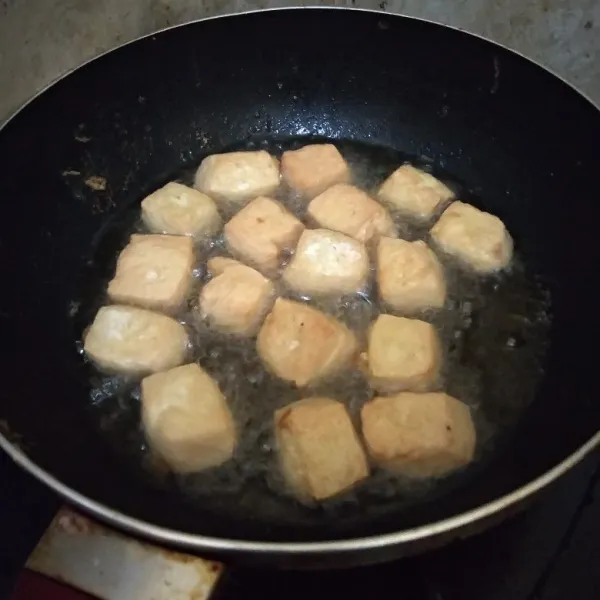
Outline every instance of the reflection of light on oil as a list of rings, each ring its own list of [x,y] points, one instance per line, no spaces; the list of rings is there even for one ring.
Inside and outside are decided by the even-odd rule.
[[[328,138],[338,139],[343,136],[341,129],[343,129],[340,124],[332,125],[332,124],[328,117],[310,120],[305,117],[301,119],[297,118],[288,121],[290,128],[290,134],[293,135],[303,136],[310,135]]]

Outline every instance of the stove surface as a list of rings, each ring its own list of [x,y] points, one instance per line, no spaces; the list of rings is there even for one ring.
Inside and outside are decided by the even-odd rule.
[[[579,466],[557,483],[526,512],[485,533],[421,556],[382,565],[347,571],[303,573],[277,573],[229,568],[213,596],[214,600],[229,600],[259,597],[263,600],[280,599],[284,588],[286,600],[342,597],[346,600],[397,597],[408,600],[597,600],[600,596],[600,463],[597,456]]]

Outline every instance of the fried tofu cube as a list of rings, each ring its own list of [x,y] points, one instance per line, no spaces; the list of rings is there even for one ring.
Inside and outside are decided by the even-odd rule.
[[[278,201],[265,197],[259,197],[252,201],[238,213],[226,224],[224,229],[226,242],[229,249],[233,254],[265,274],[274,274],[280,266],[283,251],[294,249],[304,227],[303,223],[287,210]]]
[[[422,241],[409,242],[405,240],[382,237],[379,242],[377,248],[377,283],[380,297],[382,301],[395,310],[408,314],[414,313],[427,308],[443,308],[446,298],[446,284],[442,267],[435,253]]]
[[[281,468],[286,481],[294,493],[303,500],[323,500],[347,490],[368,476],[369,470],[365,454],[344,404],[332,399],[323,397],[302,399],[275,412],[274,424]]]
[[[207,270],[211,276],[215,277],[221,274],[228,268],[232,266],[239,266],[244,264],[236,260],[226,257],[217,256],[212,258],[208,259],[207,264]]]
[[[188,346],[188,337],[184,327],[175,320],[167,316],[143,309],[128,306],[112,305],[100,309],[85,336],[84,351],[99,367],[108,371],[129,375],[137,375],[160,371],[177,366],[185,360]]]
[[[512,238],[499,218],[465,203],[457,201],[451,204],[442,215],[431,231],[431,237],[439,248],[448,254],[453,256],[477,272],[484,274],[500,270],[508,266],[512,258],[513,248]]]
[[[381,236],[396,237],[397,233],[395,226],[387,210],[365,192],[354,186],[345,184],[338,184],[331,187],[313,199],[308,206],[308,215],[322,227],[345,233],[361,242],[366,243]]]
[[[368,452],[373,460],[382,467],[395,473],[414,478],[438,477],[464,466],[473,459],[476,442],[476,431],[468,406],[445,393],[432,393],[420,394],[405,392],[392,396],[376,398],[364,405],[361,412],[362,430]]]
[[[368,367],[368,378],[372,387],[382,393],[392,393],[400,391],[428,391],[437,381],[441,364],[441,350],[437,332],[431,324],[420,320],[386,315],[380,315],[369,330],[367,355]]]
[[[214,201],[208,196],[196,190],[175,182],[170,182],[144,199],[141,204],[142,213],[142,221],[151,232],[165,234],[190,236],[196,238],[213,236],[219,231],[222,225],[222,221]]]
[[[151,375],[141,381],[142,403],[142,423],[150,446],[176,472],[191,473],[220,465],[232,457],[236,444],[236,430],[231,412],[216,382],[198,364],[188,364],[164,372]]]
[[[433,176],[410,165],[406,164],[400,167],[389,176],[379,189],[378,199],[402,213],[416,220],[423,221],[429,220],[445,203],[454,197],[453,192],[445,185]]]
[[[112,302],[137,305],[148,308],[171,311],[179,307],[186,299],[192,283],[192,272],[194,261],[194,250],[192,238],[182,236],[151,235],[142,235],[134,234],[118,258],[115,276],[108,284],[108,295]]]
[[[340,322],[316,309],[301,303],[280,298],[275,301],[274,307],[267,317],[259,333],[257,341],[257,350],[261,359],[274,374],[285,380],[293,382],[300,387],[306,386],[333,375],[349,366],[356,354],[358,345],[355,335]]]
[[[196,173],[194,187],[219,202],[223,202],[235,205],[242,205],[259,196],[270,195],[277,189],[280,183],[279,161],[265,150],[251,151],[232,152],[212,155],[205,158]]]
[[[369,273],[369,259],[365,246],[356,240],[341,233],[324,229],[305,230],[301,236],[293,258],[282,274],[287,285],[298,292],[311,295],[342,295],[355,293],[364,287]]]
[[[255,270],[249,267],[238,263],[237,265],[229,265],[219,274],[206,284],[200,293],[199,304],[200,312],[203,318],[216,328],[226,333],[243,336],[250,336],[256,333],[264,318],[272,306],[275,296],[275,289],[273,283]]]
[[[350,180],[350,170],[348,164],[334,145],[330,144],[314,144],[305,146],[297,150],[283,152],[281,164],[282,176],[287,185],[304,197],[310,199],[336,183],[342,183]]]

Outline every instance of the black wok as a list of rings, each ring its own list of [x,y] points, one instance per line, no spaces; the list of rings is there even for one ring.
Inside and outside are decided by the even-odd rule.
[[[205,553],[295,566],[371,562],[418,551],[480,528],[502,517],[574,465],[600,443],[600,406],[596,390],[597,348],[600,320],[594,289],[600,260],[597,196],[600,114],[595,106],[560,79],[521,56],[480,38],[427,22],[379,13],[333,9],[301,9],[263,12],[208,20],[174,28],[126,45],[91,62],[49,87],[14,116],[0,131],[0,194],[3,212],[0,313],[3,347],[0,417],[3,425],[2,447],[19,463],[73,504],[120,529],[166,544]],[[197,165],[203,156],[255,140],[284,140],[297,137],[360,141],[415,156],[428,156],[507,223],[518,248],[552,295],[553,325],[543,380],[532,405],[491,454],[460,480],[408,507],[395,508],[392,500],[379,511],[358,511],[328,519],[326,511],[303,525],[269,516],[268,506],[257,506],[243,494],[221,507],[188,501],[126,462],[102,432],[89,400],[90,370],[76,350],[85,321],[91,317],[80,304],[87,274],[106,258],[98,248],[119,231],[118,223],[133,205],[183,167]]]

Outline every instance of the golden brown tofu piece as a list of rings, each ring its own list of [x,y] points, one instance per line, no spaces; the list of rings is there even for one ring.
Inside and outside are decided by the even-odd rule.
[[[141,202],[142,214],[142,220],[151,232],[156,233],[191,236],[195,238],[214,236],[222,227],[222,221],[214,201],[208,196],[196,190],[175,182],[171,182],[148,196]]]
[[[282,274],[287,285],[300,293],[312,295],[339,295],[355,293],[364,287],[369,273],[369,259],[365,246],[356,240],[341,233],[324,229],[305,230],[301,236],[293,258]]]
[[[473,459],[476,442],[476,432],[468,406],[445,393],[433,393],[419,394],[406,392],[392,396],[375,398],[363,406],[361,413],[363,435],[370,456],[380,466],[393,472],[414,478],[423,478],[441,476],[467,464]]]
[[[293,382],[298,386],[306,386],[336,373],[349,366],[357,351],[357,340],[353,333],[340,322],[305,304],[279,298],[275,302],[273,309],[267,317],[259,333],[257,341],[257,350],[260,357],[271,371],[282,379]]]
[[[467,266],[480,273],[484,274],[500,270],[508,266],[512,258],[513,250],[513,244],[512,239],[501,220],[497,217],[465,203],[457,201],[451,204],[442,215],[431,231],[431,236],[437,246],[443,251],[457,258]]]
[[[239,264],[228,266],[218,275],[206,284],[200,293],[199,306],[202,317],[208,321],[214,327],[224,332],[242,336],[250,336],[255,334],[274,301],[275,295],[275,288],[271,281],[267,279],[257,271],[247,266]]]
[[[303,500],[323,500],[347,490],[368,476],[369,470],[365,454],[344,404],[332,399],[323,397],[315,397],[297,401],[275,412],[274,424],[281,467],[285,478],[293,492]]]
[[[368,377],[372,387],[382,393],[391,393],[401,391],[427,391],[437,382],[441,363],[441,350],[437,332],[432,325],[424,321],[382,314],[376,320],[369,331],[367,356],[368,366]]]
[[[236,256],[265,274],[274,274],[280,265],[283,251],[294,249],[301,234],[304,229],[304,225],[278,202],[270,198],[260,197],[252,201],[231,219],[225,226],[225,240],[230,251]]]
[[[192,239],[184,236],[150,235],[142,235],[134,234],[125,248],[119,256],[115,275],[108,285],[108,294],[112,302],[137,305],[149,308],[171,311],[179,307],[185,300],[190,290],[192,279],[192,270],[194,262],[194,251]]]
[[[379,240],[377,248],[377,283],[381,300],[395,310],[408,314],[414,313],[427,308],[443,308],[446,298],[446,284],[442,267],[435,253],[422,241],[411,242],[400,239],[393,239],[384,237]]]
[[[159,454],[174,471],[185,473],[196,472],[220,465],[232,457],[236,443],[236,430],[231,412],[216,382],[198,364],[187,364],[162,373],[151,375],[142,380],[142,420],[146,436],[152,449]]]
[[[366,243],[381,236],[396,237],[397,233],[395,226],[387,210],[365,192],[354,186],[345,184],[337,184],[323,192],[312,200],[308,207],[308,215],[318,223],[321,227],[341,232],[354,238],[361,242]]]
[[[265,150],[233,152],[211,155],[203,160],[196,174],[194,187],[217,201],[235,205],[242,205],[259,196],[270,195],[277,189],[280,183],[279,161]]]
[[[390,175],[382,185],[378,193],[378,199],[402,213],[416,220],[425,221],[433,217],[438,210],[442,207],[444,203],[452,199],[454,195],[450,189],[433,176],[410,165],[406,164],[400,167]]]
[[[312,198],[334,184],[346,182],[350,179],[350,170],[348,164],[334,145],[330,144],[314,144],[305,146],[296,151],[287,151],[283,153],[281,164],[282,175],[285,182],[302,196],[308,199]]]
[[[244,264],[236,260],[226,257],[217,256],[212,258],[208,259],[207,264],[207,269],[210,274],[215,277],[221,274],[228,268],[232,266],[239,266]]]
[[[145,374],[172,368],[182,363],[187,353],[188,337],[183,326],[173,319],[164,315],[135,307],[113,305],[100,308],[86,335],[84,342],[84,351],[99,367],[108,371],[131,375]]]

